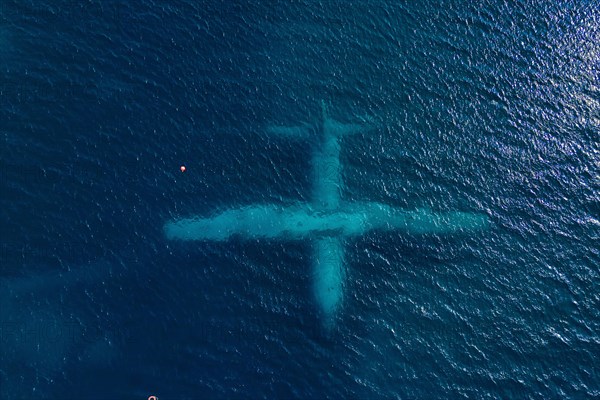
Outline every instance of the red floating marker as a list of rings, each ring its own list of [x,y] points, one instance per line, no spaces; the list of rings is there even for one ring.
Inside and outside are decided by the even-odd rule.
[[[182,173],[186,171],[186,168],[183,164],[180,168],[180,170]]]

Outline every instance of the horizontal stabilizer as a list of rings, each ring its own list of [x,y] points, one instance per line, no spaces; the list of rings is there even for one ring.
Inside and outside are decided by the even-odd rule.
[[[372,118],[366,117],[363,118],[364,122],[350,123],[344,123],[331,119],[326,119],[324,123],[324,130],[326,134],[340,138],[344,136],[352,135],[358,133],[365,133],[375,129],[376,127],[375,123],[373,122]]]
[[[308,139],[314,129],[310,124],[304,124],[297,126],[269,126],[265,129],[269,135],[285,137],[291,139]]]

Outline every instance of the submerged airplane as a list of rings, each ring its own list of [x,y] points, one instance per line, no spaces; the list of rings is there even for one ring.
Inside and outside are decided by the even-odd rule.
[[[168,222],[163,226],[167,239],[210,241],[225,241],[234,236],[249,239],[263,238],[268,239],[295,240],[306,239],[312,241],[313,285],[315,298],[319,306],[326,327],[331,328],[342,303],[345,272],[344,261],[344,240],[359,236],[373,230],[384,231],[398,230],[418,234],[434,233],[439,234],[484,229],[489,225],[486,215],[466,212],[447,212],[435,213],[426,209],[406,210],[375,202],[344,202],[340,197],[341,180],[340,143],[345,136],[373,129],[369,124],[341,123],[329,117],[326,105],[322,101],[321,118],[318,124],[306,124],[296,127],[268,127],[269,133],[285,137],[306,138],[315,137],[316,145],[312,159],[313,179],[312,202],[307,204],[282,205],[272,204],[255,204],[229,210],[207,217],[199,216]]]

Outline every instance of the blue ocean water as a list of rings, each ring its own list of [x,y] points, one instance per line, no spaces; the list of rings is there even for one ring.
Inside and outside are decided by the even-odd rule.
[[[145,398],[153,394],[162,399],[253,398],[600,398],[600,4],[596,1],[439,1],[427,2],[243,1],[159,2],[2,0],[0,7],[0,239],[2,243],[0,293],[0,398]],[[309,243],[234,240],[226,243],[172,242],[163,237],[165,221],[247,203],[310,199],[310,146],[266,136],[266,124],[293,124],[318,117],[322,100],[330,104],[330,113],[343,121],[370,114],[381,128],[345,140],[342,155],[345,200],[384,202],[398,207],[485,212],[494,227],[474,235],[414,236],[398,233],[370,234],[348,243],[345,300],[334,332],[323,332],[311,293]]]

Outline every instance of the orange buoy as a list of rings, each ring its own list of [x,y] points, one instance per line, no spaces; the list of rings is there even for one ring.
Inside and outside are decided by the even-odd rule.
[[[182,173],[186,171],[186,168],[183,164],[180,168],[180,170]]]

